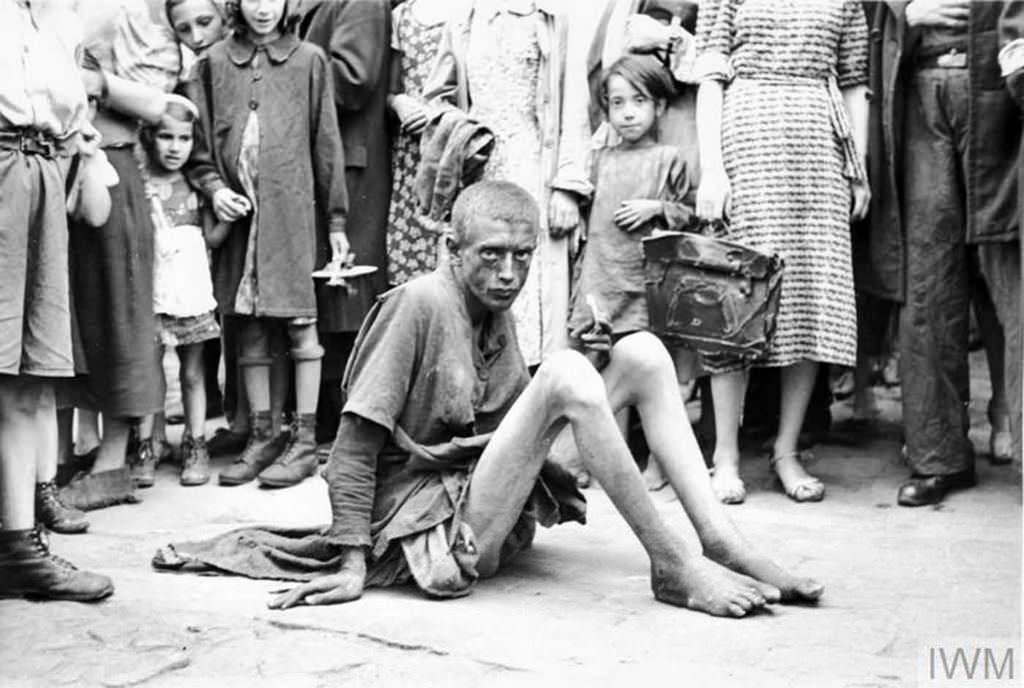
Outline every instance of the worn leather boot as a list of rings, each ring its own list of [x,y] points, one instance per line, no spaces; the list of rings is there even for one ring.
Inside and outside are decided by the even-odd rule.
[[[0,530],[0,597],[38,597],[86,602],[100,600],[112,594],[114,590],[113,582],[106,576],[79,570],[71,563],[50,553],[45,535],[39,527],[29,530]]]
[[[77,509],[70,508],[62,502],[55,481],[36,483],[35,502],[36,519],[49,530],[64,534],[75,534],[84,532],[90,527],[84,513]]]
[[[139,441],[137,452],[131,462],[131,476],[137,487],[142,488],[152,487],[155,483],[156,469],[160,461],[160,456],[156,450],[152,438],[147,438]]]
[[[60,490],[59,496],[63,504],[73,508],[87,511],[124,503],[135,503],[141,501],[136,495],[130,469],[126,466],[121,468],[94,474],[82,473],[74,477],[69,484]]]
[[[210,478],[209,456],[205,438],[196,438],[186,434],[182,443],[183,464],[180,476],[180,484],[184,486],[196,486],[206,484]]]
[[[293,486],[314,474],[319,463],[316,451],[317,447],[315,440],[315,414],[301,414],[296,417],[295,427],[291,441],[275,462],[258,475],[258,481],[263,487],[278,488]]]
[[[285,432],[273,438],[272,433],[270,411],[252,413],[251,432],[245,448],[232,465],[219,473],[218,480],[221,485],[233,486],[250,482],[264,469],[271,464],[287,445],[289,437]]]

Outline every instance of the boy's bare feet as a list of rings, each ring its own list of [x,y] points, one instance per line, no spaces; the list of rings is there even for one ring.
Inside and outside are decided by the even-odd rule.
[[[701,556],[688,558],[673,566],[661,566],[652,563],[651,585],[655,598],[665,603],[705,612],[714,616],[743,617],[771,603],[764,593],[766,588],[753,580],[737,574]]]
[[[737,573],[750,577],[774,587],[781,593],[781,603],[816,603],[823,594],[824,586],[813,578],[797,576],[786,571],[766,557],[753,551],[749,546],[709,545],[705,544],[705,554],[708,558]]]

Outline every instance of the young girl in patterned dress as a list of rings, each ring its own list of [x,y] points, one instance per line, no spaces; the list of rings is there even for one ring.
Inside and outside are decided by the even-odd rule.
[[[408,0],[393,10],[393,48],[399,55],[393,60],[392,91],[387,103],[400,124],[400,132],[392,141],[392,191],[387,234],[388,282],[397,285],[434,269],[437,257],[437,241],[442,229],[419,211],[413,183],[420,160],[420,135],[427,121],[427,111],[422,94],[423,86],[433,67],[447,16],[451,10],[451,0]]]
[[[215,302],[206,247],[221,242],[227,229],[225,224],[215,222],[212,211],[188,183],[181,171],[192,151],[197,112],[191,103],[181,99],[169,104],[160,124],[143,128],[140,137],[146,156],[144,181],[154,227],[154,308],[162,346],[174,346],[180,362],[180,378],[185,417],[185,429],[182,442],[183,463],[180,482],[187,486],[206,484],[209,479],[209,460],[205,439],[206,393],[204,381],[203,344],[220,336],[220,329],[214,317]]]

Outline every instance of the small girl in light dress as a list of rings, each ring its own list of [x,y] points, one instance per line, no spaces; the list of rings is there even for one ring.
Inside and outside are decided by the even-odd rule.
[[[203,359],[203,343],[220,337],[220,329],[213,313],[217,305],[214,297],[207,247],[219,244],[226,234],[228,225],[216,222],[211,208],[189,184],[181,170],[191,155],[198,112],[192,103],[182,97],[170,101],[159,125],[144,127],[140,136],[145,154],[144,181],[154,227],[154,306],[161,345],[175,347],[180,363],[180,380],[185,412],[185,429],[182,444],[183,463],[180,481],[185,486],[203,485],[211,478],[205,436],[206,400]]]

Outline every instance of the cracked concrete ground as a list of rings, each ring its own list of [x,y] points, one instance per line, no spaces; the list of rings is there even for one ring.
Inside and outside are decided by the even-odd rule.
[[[1015,645],[1015,678],[1021,676],[1021,495],[1019,466],[995,468],[979,456],[980,487],[950,497],[941,507],[912,510],[895,506],[895,487],[906,472],[898,461],[898,398],[884,397],[878,434],[856,447],[834,443],[820,446],[814,471],[825,480],[829,493],[822,504],[796,505],[774,488],[764,456],[746,455],[743,470],[751,493],[746,504],[729,510],[749,538],[788,566],[824,581],[826,596],[818,608],[781,607],[745,620],[722,620],[661,605],[650,595],[644,554],[599,488],[587,490],[590,523],[540,531],[535,546],[499,577],[482,583],[469,598],[442,602],[427,600],[411,589],[371,590],[360,601],[339,607],[270,612],[264,605],[281,583],[231,578],[155,573],[148,564],[156,547],[169,541],[206,537],[237,525],[258,523],[315,524],[329,519],[324,483],[317,478],[291,489],[269,493],[254,486],[185,488],[177,486],[174,466],[161,466],[157,487],[142,492],[144,503],[93,512],[89,535],[52,537],[53,550],[80,565],[114,577],[117,594],[99,605],[0,601],[0,686],[628,686],[668,679],[694,686],[955,686],[955,681],[930,679],[925,670],[927,649],[971,642],[999,648]],[[988,381],[975,374],[972,437],[979,449],[988,441],[983,419]],[[654,495],[663,513],[693,541],[678,503],[665,490]],[[834,413],[840,421],[850,410],[837,404]]]

